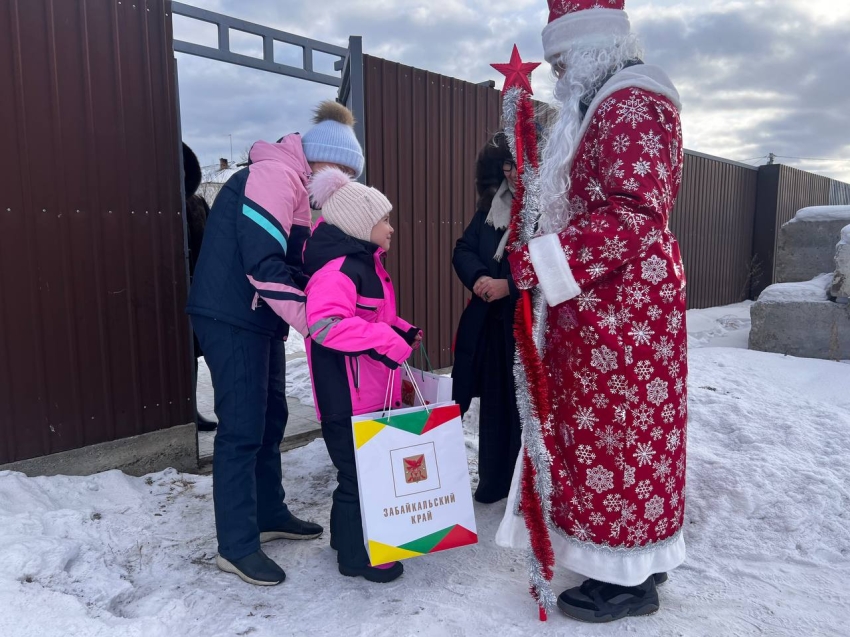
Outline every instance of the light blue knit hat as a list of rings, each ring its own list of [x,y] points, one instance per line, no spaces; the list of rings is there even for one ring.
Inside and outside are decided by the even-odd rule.
[[[351,112],[344,106],[332,100],[328,100],[319,104],[315,112],[314,121],[315,125],[302,136],[302,144],[305,155],[309,162],[327,162],[351,168],[358,178],[362,172],[364,164],[363,152],[353,130],[354,118]]]

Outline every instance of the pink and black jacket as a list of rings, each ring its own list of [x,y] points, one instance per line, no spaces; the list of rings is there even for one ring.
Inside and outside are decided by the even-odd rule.
[[[397,316],[395,295],[392,283],[383,263],[384,250],[374,244],[353,238],[334,226],[320,222],[307,242],[304,253],[304,268],[310,279],[306,289],[307,298],[306,309],[309,334],[306,344],[317,414],[320,420],[336,420],[393,407],[400,407],[401,384],[399,367],[410,355],[419,330]],[[394,391],[388,401],[387,390],[391,374],[394,375]]]
[[[286,336],[289,325],[306,335],[305,297],[301,258],[304,244],[310,232],[311,217],[307,184],[311,171],[303,152],[300,135],[292,134],[275,143],[256,142],[251,149],[249,166],[232,176],[219,192],[206,223],[203,246],[196,266],[187,308],[188,314],[204,316],[270,336]]]

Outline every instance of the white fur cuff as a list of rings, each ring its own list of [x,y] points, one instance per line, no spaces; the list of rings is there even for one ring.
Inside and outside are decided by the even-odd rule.
[[[532,239],[528,245],[529,255],[540,285],[548,305],[553,307],[574,298],[580,294],[581,290],[572,273],[557,234],[551,233]]]
[[[550,23],[543,29],[542,38],[545,58],[550,64],[561,54],[572,48],[581,47],[603,47],[612,45],[617,39],[627,36],[630,32],[630,24],[626,11],[604,8],[593,8],[564,15]]]

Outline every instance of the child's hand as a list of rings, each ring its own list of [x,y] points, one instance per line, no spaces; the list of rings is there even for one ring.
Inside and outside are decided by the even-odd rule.
[[[418,350],[421,345],[421,344],[423,337],[422,331],[420,331],[416,336],[414,340],[414,342],[412,346],[413,350]]]

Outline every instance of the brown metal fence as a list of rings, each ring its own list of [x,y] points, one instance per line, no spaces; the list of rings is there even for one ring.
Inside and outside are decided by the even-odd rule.
[[[499,91],[368,56],[364,57],[366,108],[365,114],[367,174],[369,183],[383,191],[394,205],[396,234],[387,265],[396,287],[400,315],[420,326],[425,331],[427,348],[433,364],[442,367],[452,364],[451,347],[455,330],[468,295],[452,270],[451,262],[454,245],[475,212],[474,167],[478,150],[499,126]]]
[[[758,175],[758,169],[745,165],[686,151],[682,185],[670,222],[671,229],[679,241],[688,281],[688,308],[700,308],[724,305],[748,299],[752,266],[752,244]]]
[[[189,333],[184,308],[187,284],[178,146],[179,142],[169,2],[163,0],[56,2],[49,0],[4,0],[0,5],[0,175],[0,464],[118,439],[193,421]]]

